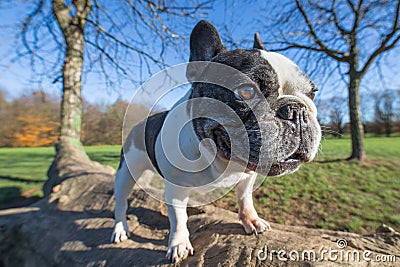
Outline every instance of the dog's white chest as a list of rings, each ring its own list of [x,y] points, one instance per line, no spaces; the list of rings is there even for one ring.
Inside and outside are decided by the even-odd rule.
[[[158,136],[155,147],[156,151],[156,159],[162,175],[167,181],[179,186],[190,187],[198,191],[208,192],[216,188],[227,187],[231,187],[249,174],[243,173],[243,167],[231,161],[228,167],[228,161],[216,157],[216,150],[211,148],[200,141],[196,135],[192,125],[190,117],[187,113],[187,108],[185,104],[185,97],[175,105],[166,118],[163,127]]]

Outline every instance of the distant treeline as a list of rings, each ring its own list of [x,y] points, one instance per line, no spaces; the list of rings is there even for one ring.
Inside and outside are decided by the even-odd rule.
[[[0,89],[0,147],[28,147],[49,146],[53,145],[57,140],[59,135],[60,103],[60,99],[54,96],[48,95],[40,91],[36,91],[30,94],[21,96],[9,102],[5,100],[3,92]],[[118,100],[113,105],[95,104],[90,104],[84,101],[82,132],[82,141],[84,145],[121,144],[122,127],[125,111],[129,103],[123,100]],[[147,109],[141,105],[137,105],[134,109],[136,114],[133,115],[139,120],[145,116]]]
[[[54,145],[59,135],[60,101],[57,97],[37,91],[19,97],[11,101],[6,101],[3,93],[0,89],[0,147],[26,147],[49,146]],[[121,144],[122,128],[124,117],[128,102],[121,99],[110,105],[98,104],[90,104],[84,100],[82,141],[84,145]],[[364,129],[366,134],[374,136],[389,136],[400,133],[400,121],[399,108],[400,98],[397,90],[374,95],[368,99],[364,98],[362,104]],[[351,133],[347,118],[348,110],[345,98],[336,97],[318,102],[319,118],[324,134],[339,137]],[[139,122],[147,113],[147,109],[141,105],[134,106],[135,114],[129,116]],[[370,119],[366,120],[366,114],[369,114]]]
[[[386,136],[388,137],[400,133],[400,90],[387,90],[383,91],[361,96],[361,102],[362,120],[365,136]],[[350,134],[350,128],[348,116],[348,109],[347,98],[338,96],[333,97],[317,101],[318,114],[318,118],[322,126],[324,135],[331,135],[339,138],[346,134]]]

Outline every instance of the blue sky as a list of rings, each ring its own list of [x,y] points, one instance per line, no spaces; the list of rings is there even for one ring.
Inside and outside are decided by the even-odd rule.
[[[28,11],[23,1],[11,1],[10,8],[0,10],[0,31],[2,35],[0,42],[0,88],[6,91],[6,95],[9,99],[39,88],[50,93],[61,94],[61,83],[53,83],[54,79],[46,78],[40,79],[40,86],[32,82],[38,77],[33,77],[28,59],[13,61],[16,43],[15,38],[18,33],[17,24],[22,22]],[[223,33],[228,31],[234,40],[252,39],[255,32],[259,32],[263,40],[271,40],[260,22],[275,14],[269,8],[280,1],[269,1],[261,7],[250,1],[216,1],[211,10],[207,10],[208,15],[206,19],[217,25],[223,39],[228,37]],[[129,100],[139,85],[128,82],[124,82],[112,88],[108,87],[94,74],[89,74],[84,81],[83,88],[83,97],[90,102],[105,103],[109,104],[114,102],[119,98]],[[397,78],[400,71],[397,64],[400,60],[398,53],[389,53],[383,62],[382,69],[385,77],[384,82],[380,79],[376,70],[369,73],[363,83],[361,92],[365,93],[380,90],[384,87],[392,89],[400,89],[400,83]],[[337,83],[338,77],[333,77],[324,85],[319,96],[327,98],[336,94],[346,95],[346,89],[343,83]],[[186,47],[180,51],[178,56],[174,51],[167,51],[166,61],[168,65],[183,63],[188,59],[188,38],[185,42]],[[180,34],[189,37],[191,29],[200,18],[184,22],[178,21],[173,23],[179,24]],[[139,80],[140,67],[127,74]],[[296,58],[292,51],[281,52],[292,59]],[[146,70],[141,70],[144,74],[142,78],[143,83],[150,76]],[[157,55],[159,47],[152,47],[148,50]],[[323,77],[315,77],[317,85],[322,82]],[[251,48],[252,43],[246,43],[244,48]],[[177,96],[172,94],[171,98],[176,100]],[[221,25],[227,25],[224,30]]]
[[[16,42],[15,38],[18,33],[18,23],[21,23],[28,12],[27,5],[20,4],[12,8],[0,10],[0,21],[2,37],[0,43],[0,88],[5,90],[7,99],[16,97],[22,94],[28,94],[39,87],[46,92],[60,94],[61,90],[60,83],[54,84],[52,79],[42,79],[40,85],[36,84],[34,80],[36,79],[31,70],[28,58],[14,61]],[[255,8],[242,3],[239,1],[233,1],[228,4],[224,1],[220,1],[215,4],[213,9],[204,11],[210,14],[205,18],[216,24],[222,24],[233,16],[235,17],[235,24],[230,27],[231,35],[251,39],[255,31],[247,26],[246,20],[249,20],[249,14],[256,12]],[[93,74],[89,74],[86,78],[83,87],[83,97],[90,102],[113,103],[116,99],[121,98],[128,100],[130,99],[134,91],[139,84],[133,84],[129,82],[124,82],[116,88],[106,88],[102,82]],[[167,56],[166,61],[168,65],[183,63],[189,58],[188,49],[183,48],[182,54],[178,56],[171,52],[171,56]],[[190,20],[192,25],[182,28],[185,31],[178,33],[187,37],[185,41],[187,48],[189,47],[188,39],[191,29],[199,19]],[[147,70],[143,70],[143,82],[149,77]],[[139,68],[136,71],[131,73],[132,76],[138,76]],[[229,15],[226,9],[229,4]],[[154,49],[157,54],[157,46]],[[245,8],[247,12],[242,12]]]

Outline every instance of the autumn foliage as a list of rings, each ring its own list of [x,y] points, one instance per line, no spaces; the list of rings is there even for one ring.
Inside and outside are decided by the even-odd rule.
[[[6,101],[2,92],[0,90],[0,147],[27,147],[48,146],[53,145],[59,135],[59,103],[57,97],[49,96],[44,93],[39,91],[35,91],[31,93],[20,97],[11,101]]]
[[[117,100],[114,104],[110,105],[98,104],[84,104],[82,132],[82,142],[86,145],[102,145],[109,144],[107,145],[122,144],[122,129],[125,113],[129,102],[122,100]],[[147,115],[148,111],[143,105],[136,105],[134,109],[136,114],[130,114],[130,118],[135,118],[135,122],[141,121]]]
[[[54,144],[57,139],[59,134],[58,131],[59,126],[59,122],[47,121],[46,117],[28,115],[17,118],[17,124],[21,125],[20,131],[14,133],[14,146],[27,147],[49,146]]]
[[[46,94],[39,91],[35,91],[17,98],[11,101],[6,101],[1,89],[0,92],[0,147],[25,147],[52,146],[57,140],[59,135],[60,101],[58,97]],[[110,105],[102,104],[91,104],[83,100],[82,136],[81,138],[84,145],[121,144],[123,120],[128,103],[123,100],[117,100],[114,104]],[[138,121],[145,117],[147,110],[143,105],[137,105],[135,115]]]

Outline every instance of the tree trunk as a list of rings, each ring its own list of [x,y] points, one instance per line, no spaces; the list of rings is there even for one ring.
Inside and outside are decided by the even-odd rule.
[[[63,74],[63,93],[61,107],[61,137],[65,137],[69,139],[75,144],[80,145],[82,109],[82,102],[81,95],[83,62],[84,50],[85,46],[84,33],[85,23],[91,9],[91,0],[77,0],[67,7],[64,0],[52,0],[53,13],[56,18],[64,37],[66,46],[64,66],[62,70]],[[72,14],[73,7],[75,14]]]
[[[386,137],[390,137],[391,133],[391,126],[389,121],[389,124],[386,125]]]
[[[113,174],[114,170],[111,167],[103,166],[96,162],[91,161],[84,150],[80,140],[81,132],[82,106],[81,92],[82,82],[81,80],[82,76],[85,44],[84,35],[85,22],[91,10],[91,0],[75,0],[67,7],[64,0],[52,0],[53,13],[63,34],[66,46],[64,66],[62,70],[63,74],[63,93],[61,107],[61,134],[56,146],[56,155],[48,171],[48,179],[43,188],[44,194],[49,195],[55,185],[59,184],[65,179],[77,176],[83,173],[100,173]]]
[[[391,112],[391,110],[389,110],[387,115],[386,116],[385,129],[386,127],[385,134],[386,132],[386,137],[390,137],[390,136],[392,132],[392,119],[390,114]]]
[[[358,160],[362,161],[366,159],[365,148],[364,150],[363,133],[363,126],[361,118],[360,103],[359,88],[360,82],[360,78],[355,70],[350,70],[350,80],[348,88],[349,100],[348,105],[349,103],[350,126],[351,130],[352,146],[352,153],[349,160]]]
[[[84,42],[83,33],[81,29],[74,27],[71,34],[66,39],[66,56],[63,69],[63,94],[61,108],[61,136],[70,138],[76,140],[79,144],[81,132],[82,107],[81,90],[81,80],[83,64]]]

